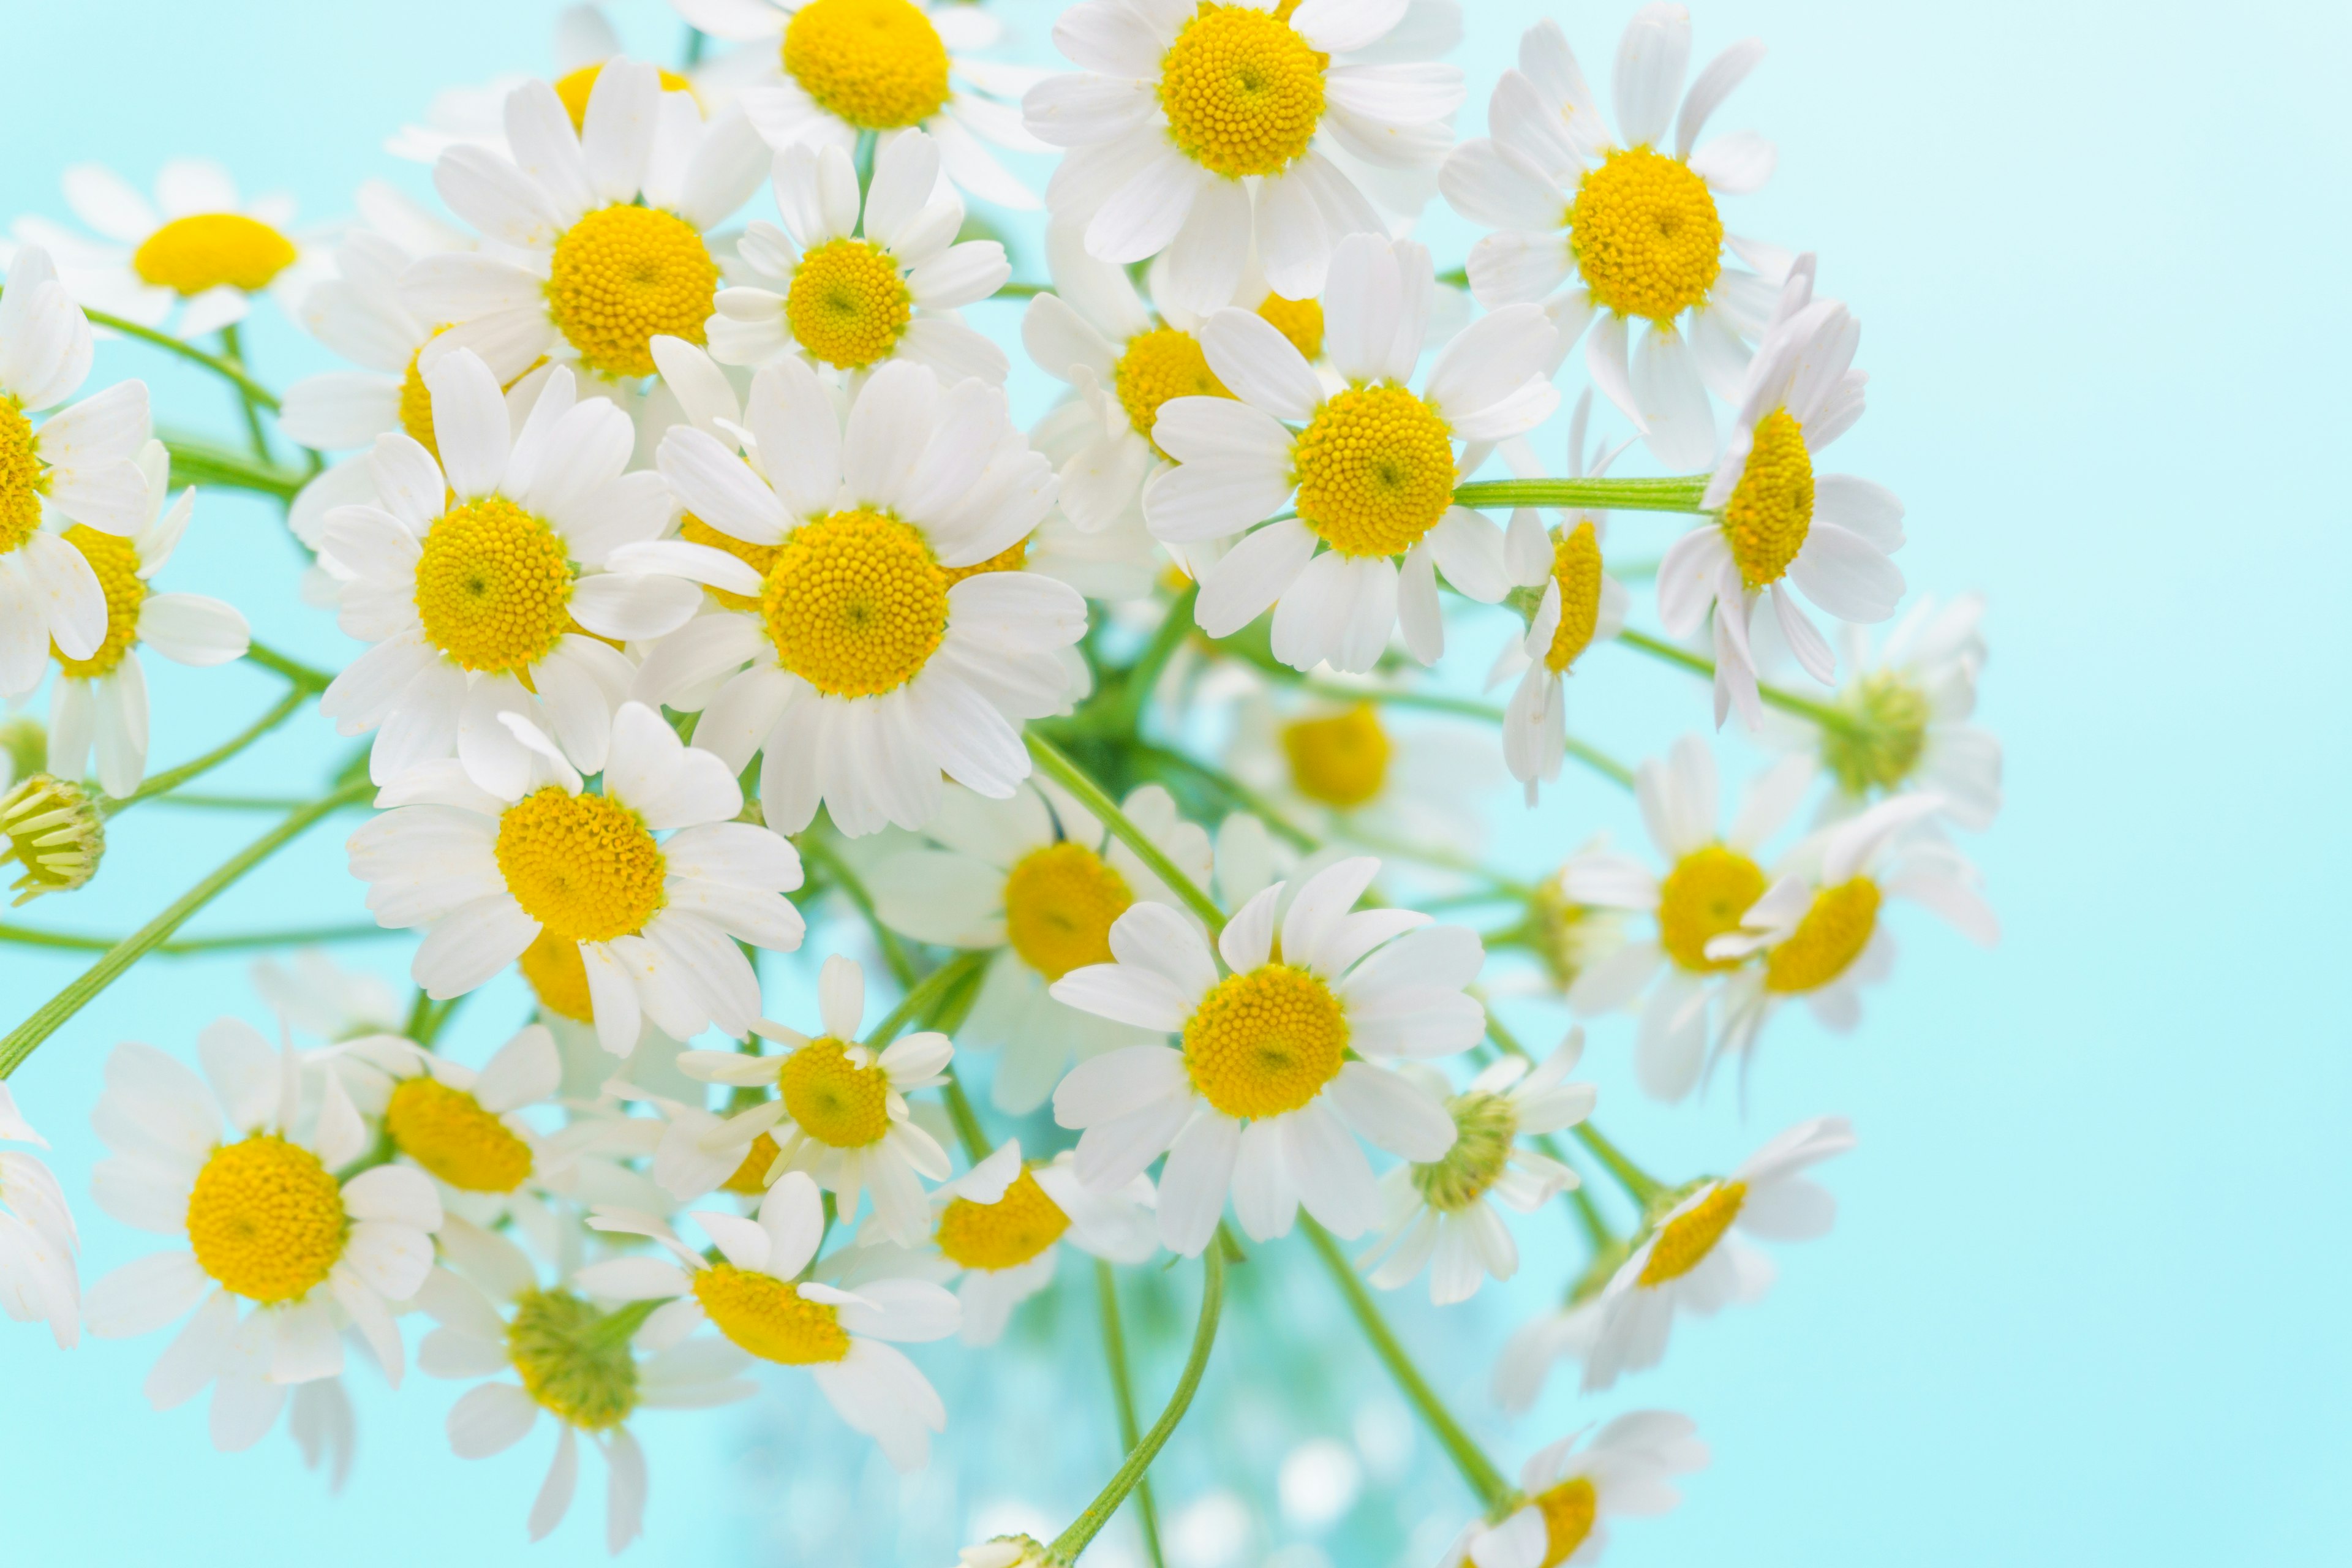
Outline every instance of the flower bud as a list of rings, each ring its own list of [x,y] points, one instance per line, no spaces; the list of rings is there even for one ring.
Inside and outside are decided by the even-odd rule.
[[[88,882],[97,870],[104,847],[103,818],[95,801],[80,785],[37,772],[0,797],[0,866],[14,859],[24,868],[12,889],[18,907],[45,893],[76,889]]]

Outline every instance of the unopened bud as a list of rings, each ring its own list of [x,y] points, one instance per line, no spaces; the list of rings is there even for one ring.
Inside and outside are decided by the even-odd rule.
[[[104,848],[103,819],[96,803],[80,785],[37,772],[0,798],[0,866],[14,859],[24,868],[12,889],[18,907],[43,894],[74,889],[85,885],[97,871]]]

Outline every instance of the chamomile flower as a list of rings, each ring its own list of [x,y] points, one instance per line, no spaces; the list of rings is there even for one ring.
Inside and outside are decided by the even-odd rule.
[[[1407,385],[1423,344],[1433,283],[1428,252],[1419,245],[1359,234],[1339,243],[1323,300],[1326,351],[1347,386],[1329,393],[1289,339],[1259,315],[1230,307],[1213,313],[1200,331],[1209,366],[1234,398],[1181,396],[1160,406],[1152,437],[1178,464],[1151,479],[1144,493],[1145,516],[1156,538],[1177,546],[1246,534],[1202,574],[1195,618],[1210,637],[1230,636],[1273,606],[1272,651],[1293,668],[1370,670],[1401,625],[1408,649],[1425,664],[1444,651],[1435,570],[1466,596],[1492,604],[1507,593],[1502,532],[1489,519],[1453,502],[1456,477],[1483,462],[1486,444],[1526,432],[1551,413],[1559,395],[1546,378],[1553,331],[1537,306],[1507,306],[1475,321],[1441,352],[1420,395]],[[1297,515],[1266,522],[1287,505]]]
[[[339,625],[371,645],[326,689],[320,710],[347,735],[375,730],[371,775],[386,785],[415,766],[455,755],[493,792],[519,793],[531,757],[499,716],[525,716],[554,735],[573,764],[593,773],[606,766],[614,709],[627,692],[636,667],[614,644],[671,630],[695,613],[700,595],[678,580],[604,569],[625,545],[653,540],[667,527],[672,504],[658,475],[624,472],[635,439],[627,417],[604,398],[577,399],[573,374],[560,367],[546,379],[519,431],[511,428],[501,386],[481,358],[461,350],[427,368],[438,457],[404,432],[380,436],[370,458],[377,502],[334,508],[323,519],[322,554],[347,581],[340,595]]]
[[[58,1349],[71,1348],[79,1342],[79,1289],[76,1261],[79,1233],[58,1180],[37,1156],[16,1149],[0,1149],[0,1305],[16,1321],[47,1321]],[[20,1112],[6,1084],[0,1083],[0,1141],[49,1147]]]
[[[743,804],[731,770],[708,752],[689,747],[651,710],[631,701],[615,717],[614,752],[593,795],[550,739],[520,720],[509,720],[536,765],[518,788],[493,794],[453,762],[421,765],[377,795],[381,814],[352,835],[348,850],[352,874],[370,884],[367,906],[386,927],[429,928],[410,968],[415,982],[437,1000],[464,994],[494,977],[546,932],[579,950],[599,1040],[615,1056],[630,1051],[646,1018],[674,1038],[690,1038],[714,1022],[740,1036],[759,1014],[758,981],[739,942],[787,952],[798,947],[805,927],[784,894],[801,884],[800,858],[790,844],[769,829],[736,820]]]
[[[896,136],[875,158],[870,188],[862,195],[849,153],[835,145],[788,147],[775,161],[774,188],[784,228],[755,220],[738,242],[744,285],[720,289],[709,327],[711,353],[720,363],[755,365],[789,353],[840,372],[859,372],[898,358],[929,365],[948,383],[973,377],[1002,385],[1010,367],[1004,352],[962,321],[957,309],[989,298],[1011,275],[1003,246],[994,240],[956,241],[964,218],[962,204],[940,187],[939,145],[919,130]]]
[[[993,798],[1008,796],[1031,768],[1018,725],[1058,710],[1071,681],[1061,653],[1085,634],[1086,602],[1067,585],[1035,573],[986,569],[1033,531],[1053,503],[1054,475],[1011,423],[1003,392],[973,379],[946,388],[928,366],[895,362],[872,374],[844,412],[805,363],[787,357],[755,376],[744,413],[758,466],[699,428],[680,426],[663,439],[659,465],[688,513],[733,542],[728,550],[673,542],[637,552],[646,571],[677,572],[736,597],[652,653],[639,692],[669,704],[707,701],[697,738],[739,770],[763,752],[761,795],[768,823],[791,833],[807,826],[821,801],[845,836],[924,825],[940,807],[943,774]]]
[[[1369,687],[1361,700],[1349,701],[1336,693],[1291,701],[1260,690],[1239,703],[1224,766],[1235,777],[1264,794],[1286,819],[1322,837],[1356,838],[1368,845],[1407,844],[1475,857],[1485,841],[1484,814],[1464,811],[1463,802],[1481,797],[1500,780],[1499,755],[1490,734],[1471,725],[1437,719],[1398,722]]]
[[[920,1342],[954,1334],[961,1316],[956,1298],[936,1284],[911,1279],[874,1280],[855,1292],[800,1279],[815,1256],[825,1228],[816,1185],[804,1172],[783,1175],[763,1198],[758,1220],[703,1209],[692,1215],[722,1255],[716,1263],[682,1243],[669,1226],[651,1215],[604,1209],[590,1219],[595,1229],[648,1236],[674,1255],[676,1263],[646,1257],[621,1258],[589,1266],[574,1277],[578,1288],[594,1296],[630,1300],[667,1300],[646,1323],[646,1333],[664,1342],[680,1338],[707,1319],[732,1343],[763,1361],[807,1368],[833,1409],[854,1429],[872,1437],[901,1474],[919,1469],[928,1462],[930,1435],[945,1430],[945,1409],[929,1383],[907,1357],[884,1341]]]
[[[1513,1414],[1524,1413],[1537,1403],[1556,1363],[1564,1358],[1581,1363],[1598,1334],[1601,1313],[1597,1293],[1615,1270],[1612,1262],[1597,1280],[1590,1276],[1565,1304],[1528,1321],[1512,1332],[1496,1356],[1489,1384],[1490,1393],[1499,1407]]]
[[[1053,1560],[1044,1544],[1025,1534],[997,1537],[961,1549],[956,1568],[1047,1568]]]
[[[1636,1411],[1612,1420],[1580,1448],[1581,1430],[1539,1451],[1527,1461],[1519,1479],[1526,1500],[1497,1524],[1473,1524],[1446,1559],[1446,1568],[1547,1568],[1597,1561],[1608,1542],[1601,1521],[1608,1515],[1653,1516],[1668,1512],[1681,1500],[1672,1478],[1704,1468],[1711,1457],[1690,1418],[1664,1411]]]
[[[1056,217],[1084,224],[1086,248],[1103,261],[1129,265],[1168,251],[1164,298],[1203,313],[1231,301],[1254,243],[1267,279],[1281,295],[1298,300],[1321,295],[1338,241],[1352,234],[1387,235],[1391,225],[1375,197],[1410,218],[1418,204],[1394,198],[1440,164],[1454,142],[1450,119],[1465,95],[1460,69],[1414,58],[1443,51],[1417,47],[1455,18],[1453,6],[1420,8],[1439,15],[1434,30],[1408,20],[1407,0],[1309,0],[1294,7],[1251,0],[1196,6],[1156,0],[1084,0],[1056,19],[1054,41],[1080,70],[1049,78],[1030,89],[1023,104],[1029,131],[1065,151],[1046,199]]]
[[[1663,1357],[1676,1311],[1709,1315],[1732,1301],[1753,1302],[1768,1289],[1775,1272],[1770,1260],[1733,1232],[1771,1240],[1804,1240],[1826,1234],[1833,1220],[1836,1202],[1828,1192],[1801,1174],[1809,1166],[1853,1148],[1856,1141],[1846,1118],[1828,1115],[1803,1122],[1774,1138],[1726,1177],[1697,1182],[1650,1226],[1599,1297],[1600,1322],[1586,1357],[1582,1387],[1588,1394],[1611,1387],[1622,1373],[1652,1367]]]
[[[1816,749],[1824,771],[1838,790],[1832,807],[1843,814],[1858,812],[1872,795],[1915,788],[1938,795],[1948,821],[1975,832],[1990,826],[2001,806],[2001,747],[1992,731],[1971,722],[1986,648],[1979,627],[1986,605],[1981,595],[1969,593],[1945,604],[1925,595],[1897,622],[1873,659],[1864,628],[1849,624],[1842,627],[1843,663],[1849,674],[1827,700],[1847,721],[1843,725],[1817,724],[1767,712],[1766,736],[1789,748]]]
[[[298,950],[288,966],[268,958],[257,961],[248,973],[255,990],[289,1031],[331,1045],[370,1035],[398,1033],[406,1010],[389,984],[377,975],[344,968],[320,949]]]
[[[166,509],[170,458],[163,442],[148,441],[138,462],[148,490],[147,521],[129,536],[76,525],[62,537],[89,564],[106,598],[107,632],[100,647],[86,659],[57,655],[59,676],[52,688],[48,724],[48,771],[57,776],[79,779],[94,748],[100,785],[111,796],[127,796],[143,779],[149,737],[149,700],[144,671],[136,653],[142,646],[177,663],[197,668],[218,666],[242,658],[251,640],[244,615],[222,600],[187,593],[154,593],[147,584],[169,562],[189,521],[196,491],[190,486]]]
[[[1179,909],[1180,898],[1083,807],[1057,788],[1031,780],[1002,802],[950,789],[923,843],[899,851],[872,868],[866,884],[883,922],[919,941],[992,953],[961,1033],[968,1045],[1003,1047],[992,1089],[997,1107],[1024,1115],[1043,1103],[1073,1059],[1149,1040],[1150,1035],[1055,1001],[1048,987],[1074,969],[1111,960],[1108,933],[1114,921],[1139,899]],[[1214,860],[1206,831],[1180,818],[1172,797],[1156,784],[1131,793],[1121,808],[1181,870],[1199,884],[1210,879]]]
[[[1775,166],[1773,144],[1749,131],[1697,143],[1708,118],[1766,52],[1760,40],[1747,39],[1720,53],[1683,92],[1691,41],[1689,14],[1681,5],[1648,4],[1636,14],[1621,40],[1612,79],[1617,126],[1612,135],[1557,23],[1545,20],[1521,37],[1518,68],[1500,77],[1488,109],[1491,138],[1466,142],[1450,156],[1440,181],[1448,201],[1467,218],[1495,228],[1473,247],[1467,267],[1475,296],[1486,307],[1547,299],[1565,349],[1592,323],[1586,358],[1595,385],[1643,427],[1652,452],[1670,468],[1697,468],[1714,453],[1715,424],[1707,389],[1734,399],[1752,342],[1768,321],[1787,255],[1726,232],[1718,198],[1759,189]],[[1724,265],[1727,247],[1756,270]],[[1645,324],[1639,350],[1629,349],[1634,322]]]
[[[1634,1055],[1637,1079],[1645,1092],[1663,1100],[1680,1100],[1696,1083],[1706,1050],[1709,1007],[1722,981],[1742,961],[1711,955],[1710,942],[1739,929],[1742,919],[1769,884],[1756,854],[1798,808],[1813,777],[1810,760],[1789,757],[1756,778],[1728,834],[1718,832],[1718,776],[1712,752],[1698,736],[1678,740],[1666,761],[1646,760],[1636,772],[1636,795],[1650,837],[1668,866],[1662,877],[1636,859],[1595,843],[1562,868],[1562,895],[1576,904],[1650,914],[1657,922],[1654,937],[1629,942],[1580,975],[1568,994],[1571,1007],[1586,1017],[1614,1010],[1645,993]]]
[[[1343,859],[1294,887],[1277,882],[1248,900],[1226,924],[1213,953],[1200,929],[1171,909],[1140,902],[1119,916],[1108,936],[1116,962],[1074,969],[1053,986],[1057,1000],[1139,1027],[1181,1037],[1181,1047],[1132,1046],[1077,1065],[1055,1092],[1056,1122],[1084,1131],[1076,1154],[1078,1175],[1097,1190],[1118,1190],[1167,1152],[1159,1186],[1159,1236],[1171,1251],[1196,1257],[1213,1236],[1229,1194],[1244,1230],[1262,1241],[1288,1232],[1299,1205],[1338,1236],[1356,1237],[1380,1222],[1380,1196],[1358,1135],[1411,1161],[1436,1161],[1453,1145],[1456,1130],[1438,1099],[1381,1062],[1446,1056],[1466,1049],[1483,1034],[1484,1012],[1465,992],[1484,959],[1475,933],[1406,909],[1350,910],[1380,868],[1375,858]]]

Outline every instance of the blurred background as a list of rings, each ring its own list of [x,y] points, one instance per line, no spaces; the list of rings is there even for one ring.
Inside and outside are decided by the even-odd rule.
[[[1873,411],[1837,457],[1906,497],[1914,589],[1990,595],[1981,717],[2007,743],[2009,809],[1971,843],[2007,932],[1990,955],[1910,912],[1895,982],[1869,994],[1859,1034],[1827,1037],[1794,1010],[1775,1020],[1744,1111],[1730,1092],[1668,1113],[1632,1088],[1627,1019],[1596,1027],[1587,1062],[1610,1133],[1667,1178],[1727,1168],[1783,1125],[1827,1110],[1854,1117],[1864,1145],[1826,1173],[1843,1206],[1827,1241],[1777,1250],[1782,1278],[1763,1305],[1682,1328],[1667,1365],[1583,1402],[1562,1377],[1530,1415],[1507,1421],[1486,1395],[1487,1366],[1507,1329],[1556,1300],[1583,1257],[1563,1206],[1520,1223],[1521,1276],[1441,1315],[1413,1289],[1383,1300],[1442,1392],[1507,1467],[1571,1428],[1643,1405],[1691,1413],[1717,1456],[1676,1514],[1616,1530],[1612,1563],[2316,1563],[2352,1561],[2352,1338],[2344,1333],[2352,1039],[2339,982],[2352,856],[2336,627],[2352,576],[2352,521],[2330,465],[2345,437],[2352,319],[2344,303],[2352,143],[2340,106],[2352,8],[1990,1],[1961,11],[1838,0],[1696,5],[1697,59],[1753,33],[1773,51],[1715,123],[1775,138],[1780,173],[1728,216],[1739,230],[1822,255],[1822,283],[1864,320]],[[370,174],[426,194],[426,172],[380,149],[443,88],[552,67],[552,0],[406,0],[323,7],[289,0],[10,6],[0,214],[65,217],[58,171],[93,159],[145,185],[166,155],[208,154],[326,225]],[[455,1387],[417,1377],[396,1398],[362,1373],[357,1468],[333,1500],[280,1431],[239,1457],[211,1451],[202,1400],[159,1417],[138,1389],[165,1335],[57,1352],[37,1326],[0,1329],[0,1547],[9,1563],[514,1563],[552,1435],[479,1463],[451,1458],[440,1427]],[[961,1542],[1015,1528],[1050,1537],[1093,1493],[1117,1459],[1088,1279],[1068,1266],[997,1352],[919,1348],[954,1418],[930,1471],[902,1483],[793,1375],[745,1406],[643,1421],[655,1477],[643,1562],[945,1565]],[[1154,1470],[1173,1568],[1376,1568],[1435,1563],[1472,1503],[1360,1342],[1300,1242],[1253,1249],[1196,1412]],[[55,1037],[12,1080],[84,1223],[86,1282],[149,1247],[86,1199],[102,1056],[127,1037],[184,1054],[215,1015],[265,1018],[239,958],[149,962]],[[273,647],[335,667],[352,648],[294,593],[301,561],[269,504],[207,492],[172,585],[231,598]],[[122,818],[94,886],[26,912],[51,930],[127,931],[261,826],[153,806]],[[1631,758],[1704,719],[1703,689],[1631,653],[1602,651],[1574,695],[1579,732]],[[349,820],[316,832],[201,916],[192,933],[361,919],[340,846]],[[1531,876],[1597,829],[1638,835],[1629,798],[1576,771],[1530,815],[1505,790],[1486,800],[1494,862]],[[168,767],[238,728],[278,689],[265,672],[157,668],[152,757]],[[1469,16],[1467,137],[1525,26],[1555,14],[1599,83],[1630,9],[1475,0]],[[1190,1333],[1195,1272],[1182,1268],[1131,1286],[1141,1403],[1157,1408]],[[96,382],[144,375],[170,423],[234,434],[226,395],[139,344],[102,345]],[[306,788],[346,747],[308,715],[215,777],[218,788]],[[0,945],[0,1024],[14,1025],[87,961]],[[459,1013],[448,1048],[479,1061],[526,1016],[508,981]],[[601,1467],[593,1461],[571,1519],[530,1563],[603,1561]],[[864,941],[838,921],[769,974],[771,1014],[798,1016],[819,959]],[[248,342],[262,378],[280,387],[326,357],[263,308]],[[683,31],[657,0],[615,0],[610,11],[637,53],[673,59]],[[1452,679],[1475,682],[1502,632],[1495,616],[1459,625]],[[1017,58],[1045,61],[1053,5],[1008,0]],[[1612,547],[1654,554],[1678,522],[1629,516]],[[1473,237],[1436,206],[1421,232],[1448,267]],[[404,938],[340,950],[404,985]],[[1114,1568],[1140,1562],[1123,1519],[1087,1559]],[[1548,1045],[1562,1016],[1530,1004],[1507,1015]],[[1034,372],[1012,388],[1024,420],[1045,406]],[[1012,343],[1017,306],[972,312]],[[1044,277],[1034,243],[1015,254],[1015,277]]]

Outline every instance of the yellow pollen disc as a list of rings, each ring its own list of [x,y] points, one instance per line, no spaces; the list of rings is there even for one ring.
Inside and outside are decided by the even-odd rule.
[[[693,1274],[694,1295],[706,1312],[730,1341],[755,1356],[783,1364],[804,1365],[841,1361],[850,1351],[850,1337],[839,1324],[835,1306],[803,1299],[792,1283],[723,1262]]]
[[[687,542],[715,548],[741,560],[764,578],[772,567],[782,547],[754,545],[715,528],[690,512],[681,513],[680,537]],[[760,597],[709,587],[705,591],[719,603],[733,610],[757,612],[761,605]]]
[[[400,384],[397,413],[401,428],[438,460],[439,455],[434,423],[430,391],[422,375],[420,363],[423,342],[411,354]],[[449,330],[447,323],[436,326],[427,336],[427,342]]]
[[[943,568],[947,586],[952,588],[956,584],[982,574],[1022,570],[1025,565],[1029,541],[1024,536],[1004,551],[970,566]]]
[[[1800,422],[1778,408],[1757,424],[1750,450],[1734,491],[1721,510],[1720,524],[1748,588],[1759,589],[1779,580],[1804,546],[1816,501],[1813,469]]]
[[[93,680],[114,671],[136,644],[139,617],[148,589],[138,574],[139,562],[135,547],[130,540],[76,523],[65,531],[63,538],[84,556],[96,574],[106,600],[108,622],[105,639],[88,659],[70,659],[52,641],[51,649],[65,677]]]
[[[1340,713],[1290,723],[1283,727],[1280,738],[1296,789],[1308,798],[1340,809],[1358,807],[1376,797],[1383,787],[1393,748],[1370,704],[1362,702]]]
[[[501,815],[494,853],[505,883],[524,910],[559,941],[602,942],[637,932],[665,903],[666,859],[659,847],[636,813],[603,795],[572,795],[552,784],[523,798]]]
[[[1695,850],[1680,859],[1662,882],[1657,912],[1661,944],[1675,964],[1692,973],[1720,973],[1738,967],[1738,960],[1720,961],[1709,958],[1704,950],[1712,939],[1738,930],[1742,917],[1769,885],[1764,871],[1748,856],[1717,844]]]
[[[588,213],[562,236],[555,245],[546,294],[552,320],[584,363],[593,370],[622,378],[650,375],[656,370],[648,346],[652,336],[668,334],[698,345],[705,342],[705,324],[712,313],[719,273],[697,229],[672,213],[647,206],[616,205]]]
[[[848,1057],[845,1042],[831,1037],[818,1037],[783,1058],[778,1071],[779,1089],[788,1114],[807,1136],[834,1148],[866,1147],[882,1142],[889,1128],[887,1076],[877,1066],[857,1067]]]
[[[1320,302],[1314,299],[1294,300],[1271,293],[1257,306],[1255,313],[1277,329],[1309,363],[1320,357],[1324,335],[1324,316]]]
[[[577,943],[543,929],[518,958],[518,967],[544,1011],[586,1025],[594,1020],[583,957]]]
[[[1455,466],[1448,426],[1425,402],[1403,386],[1383,384],[1346,389],[1323,404],[1294,444],[1293,459],[1298,480],[1297,514],[1335,550],[1350,556],[1395,556],[1411,548],[1441,519],[1452,501]]]
[[[1583,174],[1568,216],[1570,247],[1593,303],[1621,315],[1664,322],[1704,302],[1720,270],[1723,229],[1710,189],[1685,163],[1644,147],[1607,152],[1601,165]]]
[[[1717,1183],[1702,1200],[1663,1226],[1636,1284],[1649,1289],[1685,1276],[1698,1266],[1720,1241],[1741,1212],[1747,1189],[1744,1183],[1735,1181]]]
[[[860,130],[877,131],[919,125],[939,112],[949,98],[949,56],[938,32],[920,9],[905,0],[811,0],[794,14],[782,37],[783,70],[823,109]]]
[[[722,1190],[746,1196],[759,1196],[767,1190],[767,1175],[781,1151],[772,1134],[762,1132],[756,1136],[739,1167],[721,1184]]]
[[[1114,961],[1108,936],[1111,925],[1135,900],[1126,880],[1095,851],[1074,842],[1059,842],[1034,851],[1013,865],[1003,889],[1009,942],[1023,961],[1052,982],[1077,967]]]
[[[172,289],[185,298],[224,285],[251,293],[265,288],[298,258],[294,243],[268,224],[238,214],[213,213],[181,217],[161,226],[141,244],[131,258],[132,268],[147,284]]]
[[[474,1096],[424,1076],[402,1080],[394,1089],[384,1115],[385,1127],[396,1147],[430,1173],[459,1190],[485,1193],[511,1193],[532,1173],[531,1149],[496,1116],[482,1107]]]
[[[1555,674],[1567,671],[1591,643],[1598,625],[1603,576],[1602,558],[1593,524],[1587,521],[1556,542],[1551,574],[1560,591],[1560,618],[1543,660]]]
[[[1172,398],[1195,395],[1232,398],[1232,395],[1209,367],[1202,346],[1189,332],[1161,325],[1129,339],[1113,370],[1114,388],[1135,429],[1148,439],[1152,437],[1160,406]]]
[[[1003,1271],[1029,1262],[1055,1242],[1069,1227],[1070,1218],[1043,1190],[1025,1168],[994,1205],[983,1205],[963,1198],[952,1199],[942,1213],[935,1237],[944,1257],[966,1268]]]
[[[892,517],[860,509],[829,514],[801,526],[784,542],[768,575],[761,605],[767,630],[783,667],[829,696],[855,698],[886,694],[914,678],[941,644],[948,625],[947,577],[916,529]]]
[[[0,555],[17,550],[39,528],[42,517],[41,494],[46,486],[46,468],[38,455],[35,430],[15,396],[0,392]]]
[[[1546,1544],[1540,1568],[1555,1568],[1566,1562],[1591,1534],[1597,1514],[1597,1494],[1591,1480],[1578,1476],[1550,1488],[1533,1500],[1545,1522]]]
[[[324,1281],[343,1250],[348,1226],[337,1180],[311,1152],[275,1134],[259,1134],[215,1149],[197,1175],[187,1204],[186,1230],[199,1265],[226,1289],[257,1302],[271,1303],[298,1300]]]
[[[525,1390],[539,1405],[576,1428],[597,1433],[619,1426],[636,1407],[638,1394],[636,1361],[630,1338],[600,1332],[608,1316],[583,1299],[564,1290],[532,1290],[520,1297],[507,1332],[508,1352]]]
[[[1873,934],[1881,902],[1881,891],[1869,877],[1859,877],[1819,891],[1794,931],[1769,952],[1766,973],[1766,989],[1773,993],[1792,994],[1812,991],[1833,982],[1858,958]]]
[[[424,538],[415,574],[415,603],[427,640],[465,670],[518,672],[547,657],[572,625],[569,608],[575,576],[564,544],[544,521],[502,497],[493,496],[457,505],[433,521]]]
[[[1232,178],[1278,174],[1305,152],[1319,123],[1325,99],[1323,74],[1329,58],[1314,50],[1301,35],[1274,15],[1250,7],[1206,4],[1183,26],[1163,58],[1158,92],[1177,147],[1204,168]]]
[[[818,360],[839,369],[861,368],[883,358],[896,346],[911,319],[912,298],[895,261],[863,239],[842,237],[824,242],[805,253],[789,285],[784,315],[797,342]]]
[[[604,67],[599,63],[583,67],[567,73],[553,83],[554,90],[566,110],[576,132],[584,132],[584,121],[590,99]],[[657,69],[660,89],[665,92],[683,91],[692,95],[692,86],[686,79],[667,69]]]
[[[1269,1118],[1303,1108],[1339,1073],[1349,1033],[1338,1000],[1320,980],[1302,969],[1273,962],[1249,973],[1227,977],[1209,992],[1187,1022],[1183,1034],[1184,1059],[1194,1088],[1218,1110],[1236,1118]]]

